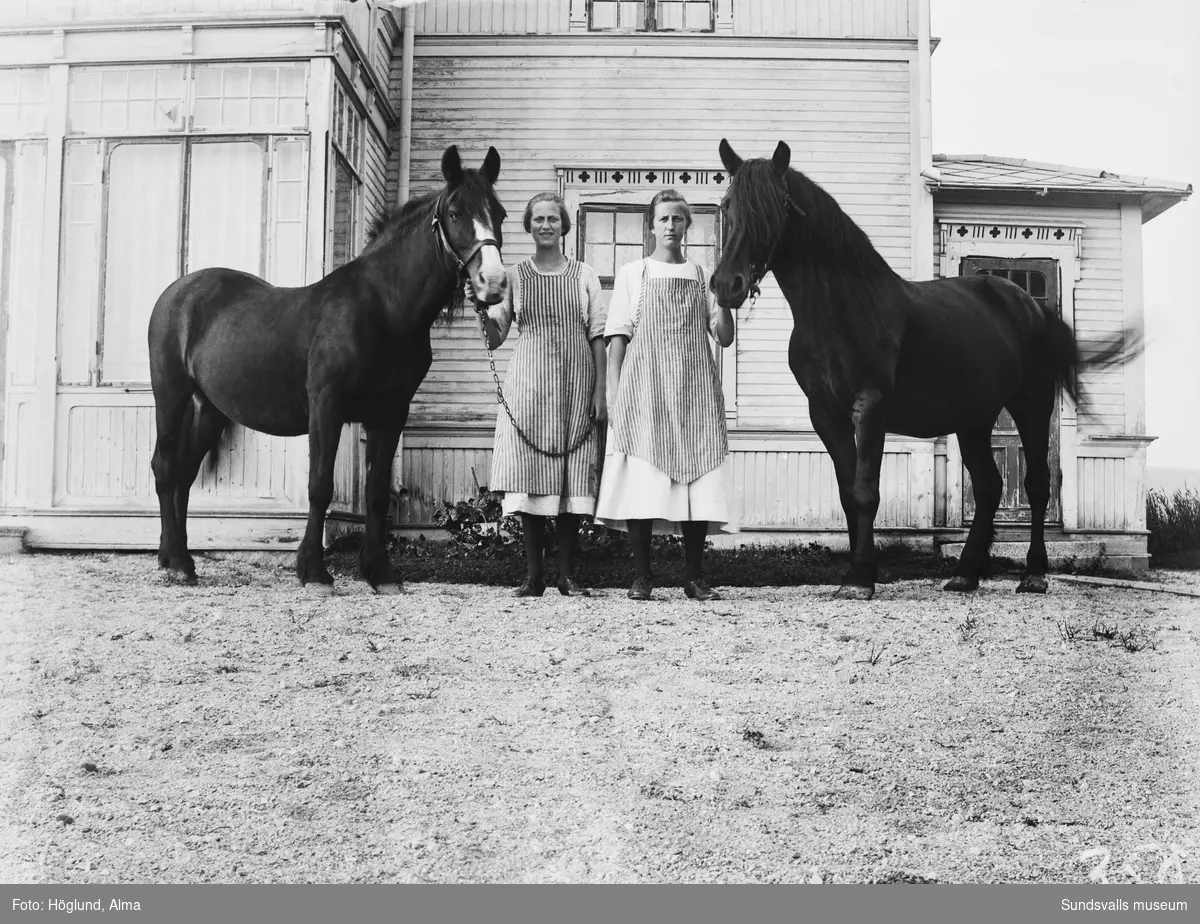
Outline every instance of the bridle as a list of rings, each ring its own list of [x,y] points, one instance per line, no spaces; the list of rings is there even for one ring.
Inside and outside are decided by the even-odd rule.
[[[455,250],[446,233],[440,217],[443,205],[444,194],[440,194],[435,205],[431,222],[431,228],[442,252],[455,262],[458,277],[465,279],[467,272],[467,266],[483,247],[490,245],[495,246],[499,252],[502,248],[497,240],[491,237],[478,240],[470,251],[464,256],[460,257]]]
[[[749,271],[750,279],[748,289],[749,298],[752,305],[761,292],[760,284],[767,273],[771,271],[773,260],[786,232],[786,219],[773,244],[765,261],[760,264],[749,262]],[[789,208],[801,217],[806,215],[805,211],[796,204],[792,199],[785,179],[784,188],[784,202],[785,213]],[[725,196],[733,190],[731,185]]]

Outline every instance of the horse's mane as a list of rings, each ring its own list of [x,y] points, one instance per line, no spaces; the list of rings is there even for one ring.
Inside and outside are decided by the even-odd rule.
[[[398,208],[385,207],[372,221],[366,233],[366,244],[358,257],[364,257],[388,248],[399,238],[414,233],[432,233],[428,227],[431,209],[440,194],[440,190],[415,198],[411,198]],[[455,273],[455,282],[448,294],[443,309],[439,311],[438,320],[449,324],[461,316],[465,301],[465,286]]]
[[[799,171],[789,169],[786,174],[788,194],[802,216],[789,209],[784,200],[779,178],[770,159],[745,160],[731,182],[730,193],[736,191],[750,255],[765,260],[777,243],[772,266],[799,274],[805,333],[821,346],[812,359],[824,365],[821,376],[832,393],[844,392],[856,371],[880,367],[875,355],[895,338],[887,294],[903,283],[871,243],[866,233],[849,217],[831,195]]]

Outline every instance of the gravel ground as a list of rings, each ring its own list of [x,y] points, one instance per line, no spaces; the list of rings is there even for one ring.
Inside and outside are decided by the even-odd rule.
[[[149,555],[42,555],[0,558],[0,877],[24,882],[359,881],[900,881],[905,882],[1200,881],[1200,607],[1196,598],[1053,582],[1046,597],[1017,596],[1011,578],[992,581],[971,597],[945,595],[933,579],[889,583],[867,604],[831,600],[829,586],[734,588],[725,601],[701,606],[664,587],[650,604],[634,604],[615,588],[590,599],[513,600],[495,587],[415,582],[402,597],[375,597],[361,581],[343,579],[332,599],[302,593],[287,563],[200,558],[201,587],[170,586]],[[1196,574],[1165,577],[1196,588]]]

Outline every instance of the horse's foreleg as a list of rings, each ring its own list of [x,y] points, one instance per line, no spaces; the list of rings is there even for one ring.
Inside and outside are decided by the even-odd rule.
[[[1049,565],[1044,536],[1045,517],[1050,497],[1051,477],[1049,467],[1049,423],[1052,415],[1054,395],[1051,389],[1051,401],[1038,402],[1044,406],[1030,409],[1023,406],[1009,409],[1020,434],[1027,468],[1025,486],[1031,509],[1031,532],[1026,566],[1017,590],[1023,593],[1045,593],[1049,587],[1046,577]]]
[[[331,389],[326,389],[309,398],[309,512],[305,535],[297,555],[297,574],[302,584],[315,583],[332,589],[333,579],[326,568],[323,559],[324,548],[323,537],[326,514],[333,497],[334,467],[343,422],[338,401]]]
[[[993,538],[995,517],[1003,492],[1003,480],[996,467],[991,448],[991,427],[956,434],[963,463],[971,477],[975,502],[975,515],[961,556],[950,581],[944,586],[945,590],[969,592],[977,589]]]
[[[178,479],[180,443],[185,424],[190,418],[190,393],[163,395],[160,390],[156,395],[156,443],[151,462],[160,509],[161,533],[158,555],[159,565],[180,576],[190,584],[196,581],[194,564],[182,539],[175,502]]]
[[[854,478],[852,491],[856,517],[855,543],[852,550],[851,569],[837,595],[846,599],[870,599],[874,593],[877,574],[877,564],[873,528],[880,501],[879,484],[886,430],[882,402],[882,393],[874,389],[862,391],[856,398],[853,415],[856,449]]]
[[[835,410],[828,410],[813,402],[810,406],[810,417],[816,430],[830,456],[834,469],[838,487],[840,501],[846,518],[850,552],[853,559],[857,545],[858,528],[857,507],[854,497],[854,488],[857,464],[857,454],[853,421],[848,415],[838,415]],[[843,583],[849,582],[851,570],[844,576]]]
[[[361,574],[378,593],[397,593],[403,591],[402,576],[392,570],[387,553],[387,517],[389,506],[389,487],[393,462],[401,430],[367,428],[366,462],[367,466],[365,495],[366,507],[365,535],[359,558]]]

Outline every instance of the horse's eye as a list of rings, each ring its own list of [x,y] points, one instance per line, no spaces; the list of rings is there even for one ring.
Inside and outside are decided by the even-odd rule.
[[[453,220],[457,220],[460,214],[455,210],[451,209],[448,214],[449,218]]]

